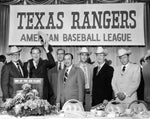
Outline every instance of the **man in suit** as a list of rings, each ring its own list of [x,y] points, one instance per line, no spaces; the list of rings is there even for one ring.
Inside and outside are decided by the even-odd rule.
[[[142,74],[143,67],[145,63],[144,57],[143,56],[140,60],[140,64],[141,68],[140,67],[141,76],[141,80],[139,86],[137,90],[137,94],[138,100],[144,100],[144,84],[145,86],[144,82],[143,73]]]
[[[85,96],[84,99],[85,97],[84,104],[85,102],[84,107],[86,111],[90,111],[91,107],[91,97],[92,93],[91,91],[92,91],[91,87],[91,83],[93,76],[93,70],[94,66],[88,63],[87,62],[88,59],[90,54],[91,54],[86,47],[82,47],[80,51],[79,52],[80,57],[80,61],[77,65],[77,67],[79,67],[83,70],[85,78],[85,88],[84,92]]]
[[[92,91],[92,106],[94,106],[101,103],[105,100],[110,100],[112,99],[112,95],[113,91],[112,92],[111,82],[113,75],[113,71],[114,71],[113,67],[109,66],[105,61],[107,54],[108,54],[106,49],[101,48],[103,47],[98,47],[96,53],[97,62],[98,66],[94,68],[93,74]]]
[[[122,48],[118,50],[118,56],[120,60],[121,64],[121,66],[117,66],[114,71],[114,73],[112,81],[112,86],[116,100],[124,103],[127,105],[131,103],[132,101],[137,100],[137,89],[140,83],[140,66],[138,64],[132,63],[129,61],[129,57],[131,53],[131,52],[132,51],[128,50]]]
[[[11,56],[11,61],[5,64],[2,69],[1,76],[1,86],[3,95],[3,99],[1,100],[6,101],[7,98],[12,98],[14,93],[15,93],[13,87],[13,79],[16,78],[23,78],[24,76],[24,74],[22,68],[22,64],[20,60],[20,55],[21,49],[20,49],[15,46],[14,46],[10,48],[10,53],[9,51],[8,55]]]
[[[6,58],[4,55],[0,55],[0,83],[1,81],[1,71],[3,66],[7,63]],[[1,107],[2,99],[2,92],[0,87],[0,105]]]
[[[145,65],[143,67],[143,76],[145,84],[144,91],[144,101],[147,103],[149,111],[150,109],[150,50],[148,50],[147,53],[144,58],[145,60]]]
[[[59,72],[63,69],[64,69],[64,60],[65,50],[63,49],[57,49],[57,59],[56,66],[50,69],[49,68],[48,75],[49,81],[52,86],[53,92],[54,92],[54,96],[53,100],[54,104],[56,104],[57,90],[58,75]]]
[[[43,60],[41,57],[41,49],[38,47],[32,47],[31,50],[30,54],[31,54],[32,59],[31,59],[24,63],[24,68],[23,66],[24,72],[25,77],[36,78],[43,78],[43,99],[44,99],[48,100],[51,104],[52,102],[50,102],[53,95],[53,91],[51,87],[51,85],[48,80],[48,69],[53,68],[55,66],[55,62],[53,57],[51,53],[52,51],[52,47],[49,45],[47,39],[44,43],[43,41],[42,44],[47,55],[48,60]]]
[[[71,99],[76,99],[80,101],[82,103],[83,103],[84,95],[84,89],[85,83],[84,74],[82,70],[78,67],[75,67],[73,64],[73,55],[70,53],[66,53],[64,57],[65,68],[59,73],[58,78],[58,82],[57,99],[57,106],[61,108],[65,102]]]

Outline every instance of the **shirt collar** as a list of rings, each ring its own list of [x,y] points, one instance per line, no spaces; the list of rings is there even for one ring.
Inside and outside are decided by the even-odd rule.
[[[35,68],[37,68],[39,61],[37,64],[33,59],[33,64]]]
[[[70,66],[65,69],[68,70],[68,74],[69,73],[73,65]]]
[[[64,69],[64,62],[63,61],[61,62],[57,61],[58,65],[57,64],[58,68],[57,66],[58,70],[60,66],[60,62],[61,64],[61,69]]]
[[[17,62],[13,62],[15,66],[17,66]]]
[[[127,68],[129,64],[128,62],[126,65],[122,65],[121,69],[122,68],[125,66]]]
[[[101,65],[99,65],[97,66],[102,68],[105,63],[104,61]]]
[[[87,63],[82,63],[81,61],[80,66],[82,67],[86,66]]]
[[[18,62],[19,64],[19,61],[14,62],[13,60],[13,62],[16,67]]]
[[[64,62],[62,61],[63,62],[57,61],[59,66],[60,62],[62,66],[63,64],[64,66]]]

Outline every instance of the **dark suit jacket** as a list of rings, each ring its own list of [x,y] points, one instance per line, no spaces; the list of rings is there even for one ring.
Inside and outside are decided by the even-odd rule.
[[[64,77],[65,69],[62,70],[59,74],[58,79],[58,83],[57,98],[57,103],[60,103],[61,105],[61,106],[67,101],[70,99],[76,99],[80,101],[81,102],[83,102],[84,96],[84,91],[85,83],[84,74],[82,70],[83,69],[81,69],[78,67],[72,66],[72,67],[69,73],[68,78],[65,84],[64,83]]]
[[[98,67],[95,67],[93,71],[93,80],[92,85],[93,83],[92,88],[92,106],[94,106],[103,102],[104,99],[109,100],[113,99],[112,98],[113,90],[112,92],[111,82],[113,75],[113,71],[114,71],[113,67],[112,67],[105,63],[99,72],[98,75],[96,75]]]
[[[142,71],[142,67],[141,69],[141,80],[139,86],[137,90],[137,94],[138,100],[144,100],[144,80]]]
[[[55,62],[53,58],[53,57],[50,52],[48,53],[47,54],[48,60],[43,60],[41,57],[38,64],[37,69],[35,68],[33,63],[33,59],[30,59],[29,61],[25,63],[23,69],[24,69],[24,73],[25,77],[28,77],[28,73],[27,68],[28,62],[30,63],[30,75],[29,73],[30,78],[42,78],[44,79],[43,84],[43,99],[47,99],[50,103],[50,99],[53,95],[53,92],[51,86],[50,82],[49,84],[47,73],[48,73],[48,68],[51,68],[55,66]]]
[[[8,98],[12,98],[13,96],[14,89],[13,88],[13,78],[23,78],[23,77],[20,73],[15,65],[11,60],[10,62],[4,65],[2,69],[1,78],[1,85],[3,96],[3,101],[7,100],[5,99]],[[20,66],[22,66],[21,62],[20,61]]]

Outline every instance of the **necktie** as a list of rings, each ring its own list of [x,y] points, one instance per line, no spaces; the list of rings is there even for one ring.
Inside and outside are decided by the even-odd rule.
[[[98,75],[99,72],[101,68],[102,67],[98,66],[96,75]]]
[[[37,70],[38,64],[38,62],[35,62],[35,67]]]
[[[122,69],[123,73],[124,72],[126,68],[125,64]]]
[[[88,77],[87,69],[86,65],[83,65],[83,70],[85,78],[85,88],[89,88]]]
[[[68,77],[68,69],[66,69],[64,76],[64,83],[65,83]]]
[[[61,63],[60,61],[58,69],[61,70]]]
[[[17,62],[17,68],[20,74],[23,76],[22,71],[21,73],[21,68],[19,62]]]

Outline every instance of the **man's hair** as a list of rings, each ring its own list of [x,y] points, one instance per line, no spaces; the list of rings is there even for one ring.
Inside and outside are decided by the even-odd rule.
[[[56,51],[58,55],[58,51],[62,50],[65,55],[65,50],[61,48],[59,48],[60,49],[56,49],[58,50]]]
[[[71,57],[71,59],[73,59],[73,55],[70,53],[66,53],[65,56],[68,55],[72,56]]]
[[[41,54],[41,49],[38,47],[32,47],[30,53],[31,55],[32,53],[32,51],[36,49],[37,51],[38,49]]]
[[[6,59],[7,58],[3,55],[0,55],[0,62],[1,62],[5,63]]]

